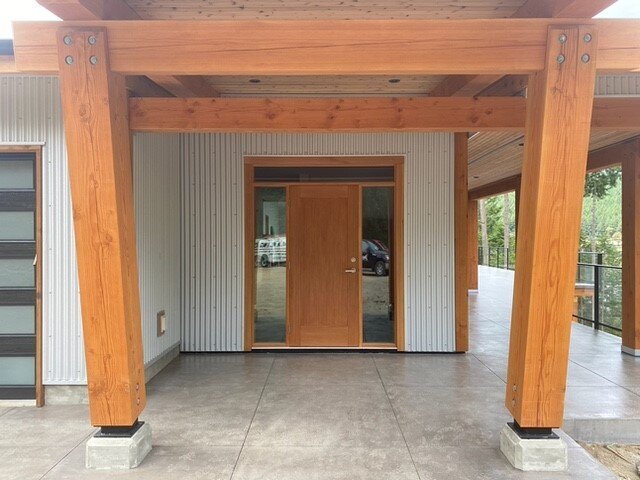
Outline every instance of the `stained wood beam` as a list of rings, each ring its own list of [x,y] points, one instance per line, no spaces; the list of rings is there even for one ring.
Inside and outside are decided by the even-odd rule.
[[[489,20],[320,20],[295,21],[275,20],[253,21],[156,21],[70,22],[14,22],[14,43],[17,67],[21,71],[40,74],[57,72],[55,35],[59,28],[79,26],[90,27],[104,26],[109,33],[112,67],[115,72],[130,75],[426,75],[467,74],[471,75],[528,74],[544,69],[548,27],[565,21],[553,19],[493,19]],[[640,20],[607,20],[591,20],[601,32],[598,65],[600,71],[640,71]]]
[[[18,73],[18,71],[15,62],[15,57],[12,55],[0,55],[0,74]]]
[[[544,71],[531,76],[529,83],[527,123],[518,222],[518,239],[505,404],[518,424],[523,427],[542,428],[556,428],[562,426],[567,373],[575,276],[575,262],[578,246],[596,70],[598,31],[590,25],[550,27],[547,59]],[[587,33],[593,37],[589,43],[582,40]],[[584,54],[591,56],[587,63],[580,60]],[[565,59],[561,64],[557,60],[560,55]],[[558,41],[565,34],[567,42]]]
[[[475,188],[469,191],[468,196],[469,200],[478,200],[495,196],[514,191],[518,188],[521,182],[521,175],[515,175],[510,177]]]
[[[460,98],[403,97],[403,98],[287,98],[270,99],[250,98],[135,98],[130,101],[132,130],[142,132],[305,132],[340,131],[344,132],[379,131],[523,131],[525,126],[526,100],[520,97]],[[594,104],[593,127],[599,129],[640,132],[640,98],[597,98]]]
[[[454,227],[455,301],[455,312],[456,352],[466,352],[469,347],[468,302],[469,275],[468,270],[469,241],[468,176],[468,133],[455,133],[454,140]]]
[[[94,426],[132,426],[146,403],[134,215],[130,133],[128,127],[128,110],[125,77],[110,72],[106,31],[100,28],[88,29],[62,28],[58,36],[60,73],[60,87],[66,138],[78,268],[91,421]]]
[[[592,18],[618,0],[527,0],[512,16],[512,18]],[[442,94],[438,96],[457,95],[465,96],[486,95],[485,91],[490,88],[494,95],[505,96],[517,93],[527,87],[525,82],[524,87],[520,87],[522,77],[512,79],[508,77],[494,76],[476,76],[464,78],[464,81],[456,81],[451,77],[444,79],[442,83],[436,87],[436,91],[452,91],[448,94]],[[517,92],[511,93],[515,87],[520,88]],[[451,83],[452,87],[446,87],[447,81]],[[501,81],[504,85],[495,85]]]
[[[640,356],[640,138],[636,138],[632,142],[628,142],[625,154],[621,156],[622,168],[622,351],[635,356]]]
[[[67,21],[123,20],[141,20],[141,16],[123,0],[37,0],[39,4],[46,8],[60,18]],[[201,96],[214,97],[220,94],[201,77],[180,77],[166,75],[162,76],[155,76],[150,79],[165,91],[177,96],[187,97],[192,96]],[[142,82],[136,81],[139,90],[143,87]],[[146,92],[151,87],[145,87]]]
[[[180,99],[176,98],[156,99],[137,98],[130,101],[132,131],[147,132],[271,132],[340,131],[345,132],[370,131],[457,131],[506,129],[516,131],[524,127],[525,104],[523,99],[516,98],[470,99],[436,98],[421,97],[417,98],[312,98],[254,99],[250,98]]]
[[[478,200],[468,200],[468,251],[467,255],[468,267],[468,290],[478,290],[478,266],[479,262],[478,253]]]
[[[619,165],[627,158],[633,157],[635,154],[635,149],[639,140],[640,142],[640,137],[633,137],[633,138],[589,152],[587,170],[590,172],[601,170]]]

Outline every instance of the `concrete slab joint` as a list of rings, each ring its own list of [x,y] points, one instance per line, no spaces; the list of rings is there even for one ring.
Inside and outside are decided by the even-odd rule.
[[[102,437],[94,436],[86,443],[86,453],[85,462],[86,468],[92,469],[111,470],[119,470],[137,468],[152,449],[152,433],[151,428],[148,423],[144,423],[131,437]]]
[[[565,471],[568,467],[568,452],[566,443],[561,438],[547,439],[522,439],[509,425],[505,425],[501,431],[500,440],[500,448],[502,452],[511,464],[517,469],[525,471]]]

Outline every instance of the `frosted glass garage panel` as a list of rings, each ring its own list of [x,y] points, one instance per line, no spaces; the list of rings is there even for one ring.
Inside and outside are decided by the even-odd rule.
[[[0,240],[9,241],[25,241],[34,240],[34,236],[35,232],[34,227],[34,222],[35,218],[33,212],[12,212],[2,211],[0,214]]]
[[[35,359],[32,355],[31,357],[0,357],[0,385],[35,385]]]
[[[32,259],[0,259],[0,287],[35,287],[35,273]]]
[[[0,161],[0,189],[30,189],[34,188],[33,160],[4,160]]]
[[[0,335],[35,334],[35,306],[10,306],[4,305],[0,307]]]

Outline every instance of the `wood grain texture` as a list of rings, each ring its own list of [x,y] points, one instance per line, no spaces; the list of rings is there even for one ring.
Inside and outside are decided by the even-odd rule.
[[[347,346],[358,347],[360,343],[360,285],[361,265],[359,221],[359,189],[357,185],[327,185],[321,186],[291,185],[288,190],[289,221],[288,226],[288,292],[290,332],[287,345],[294,347],[324,347]],[[319,262],[318,252],[327,252]],[[355,269],[355,273],[345,273],[350,268]]]
[[[213,2],[204,2],[200,0],[126,0],[142,18],[154,19],[193,20],[197,19],[208,20],[289,19],[293,20],[308,19],[369,19],[442,18],[503,18],[511,16],[513,12],[522,6],[525,0],[460,0],[445,2],[438,0],[403,0],[399,1],[379,0],[254,0],[247,1],[229,0],[217,0]]]
[[[519,187],[521,179],[521,175],[516,175],[479,187],[469,190],[469,200],[477,200],[507,193],[515,190]]]
[[[598,32],[592,25],[549,28],[547,63],[545,70],[532,76],[529,85],[527,125],[518,222],[518,241],[509,352],[509,361],[505,404],[516,421],[523,427],[560,427],[563,421],[576,259],[577,255],[595,79]],[[584,63],[580,58],[585,52],[594,60]],[[582,40],[588,32],[594,39],[588,43]],[[566,43],[559,42],[560,34],[566,34]],[[556,59],[563,54],[566,61],[558,63]]]
[[[131,75],[434,75],[467,74],[472,75],[529,74],[544,69],[547,31],[550,25],[564,23],[557,19],[497,19],[493,20],[324,20],[292,21],[276,20],[254,21],[123,21],[101,22],[14,22],[14,44],[17,68],[26,73],[54,73],[58,71],[56,40],[56,30],[61,27],[105,27],[109,33],[111,65],[114,72]],[[640,70],[640,20],[600,20],[593,20],[600,30],[598,69],[602,71],[627,71]]]
[[[110,20],[138,20],[142,18],[123,0],[36,0],[40,4],[59,17],[64,20],[79,21]],[[188,77],[156,76],[149,81],[158,85],[165,91],[177,96],[215,96],[219,94],[201,77]],[[141,88],[142,84],[138,82],[137,87]]]
[[[128,107],[124,77],[110,72],[106,31],[102,29],[76,29],[62,28],[59,33],[60,84],[67,145],[81,302],[91,421],[94,426],[132,425],[146,404],[134,214],[130,132],[128,128]],[[95,45],[89,45],[89,37],[95,37]],[[68,46],[63,40],[64,36],[72,39]],[[89,61],[92,56],[97,60],[94,65]]]
[[[406,336],[405,327],[405,263],[404,258],[405,244],[404,235],[405,229],[404,224],[405,213],[404,204],[405,199],[404,190],[404,157],[396,157],[394,167],[394,177],[393,240],[392,249],[393,263],[392,267],[393,271],[393,287],[394,297],[392,300],[394,304],[394,315],[396,347],[398,351],[405,351],[405,340]],[[388,160],[393,160],[393,157],[387,157]]]
[[[621,156],[622,168],[622,343],[624,347],[636,351],[640,350],[640,138],[636,138],[632,142],[628,142],[626,152]]]
[[[455,181],[454,192],[454,228],[455,282],[455,323],[456,341],[455,348],[457,352],[466,352],[469,347],[468,302],[468,292],[469,244],[468,173],[468,133],[456,133],[454,137],[454,177]]]
[[[524,132],[526,112],[526,100],[520,97],[454,98],[409,97],[405,98],[284,98],[276,99],[238,98],[131,98],[130,103],[131,130],[141,132],[319,132],[325,131],[346,132],[434,131],[438,132],[467,131],[484,132],[491,131]],[[593,124],[594,129],[640,132],[640,98],[600,98],[594,101]]]
[[[524,137],[521,133],[501,132],[483,132],[473,136],[470,140],[470,163],[469,167],[470,183],[470,188],[474,189],[491,183],[498,182],[508,177],[515,176],[521,174],[524,149]],[[599,129],[592,130],[589,148],[591,152],[610,146],[637,136],[637,132],[611,131]],[[609,158],[606,163],[612,163]],[[594,103],[600,100],[595,98]]]
[[[519,8],[512,13],[511,18],[551,18],[556,17],[591,18],[615,2],[617,0],[528,0]],[[515,94],[522,90],[526,85],[518,91],[511,93],[522,80],[522,76],[513,77],[509,76],[477,76],[467,77],[464,82],[459,82],[455,89],[448,88],[446,83],[456,84],[452,79],[445,79],[439,88],[452,90],[448,95],[460,95],[464,96],[485,95],[488,89],[495,95],[506,95]]]
[[[131,130],[143,132],[279,132],[283,131],[296,132],[330,131],[353,132],[361,131],[376,132],[403,131],[465,131],[506,130],[517,131],[523,129],[525,117],[525,101],[521,98],[465,99],[447,98],[424,98],[317,98],[313,99],[295,98],[272,99],[234,98],[202,99],[138,98],[130,99]]]
[[[478,200],[469,200],[468,203],[468,255],[468,290],[478,290],[478,267],[479,263],[478,248]]]

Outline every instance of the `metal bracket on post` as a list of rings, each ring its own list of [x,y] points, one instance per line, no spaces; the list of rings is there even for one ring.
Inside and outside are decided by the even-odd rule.
[[[528,439],[526,440],[535,439],[541,440],[550,439],[557,439],[559,438],[557,434],[555,434],[551,428],[529,428],[521,427],[515,420],[512,422],[508,422],[507,425],[522,439]]]
[[[103,426],[94,436],[98,438],[130,438],[143,426],[145,422],[142,422],[136,419],[135,423],[131,426]]]

